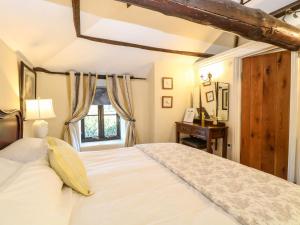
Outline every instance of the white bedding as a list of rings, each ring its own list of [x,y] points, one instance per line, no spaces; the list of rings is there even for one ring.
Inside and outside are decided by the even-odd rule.
[[[71,219],[70,225],[203,225],[233,225],[238,224],[235,219],[221,209],[168,170],[136,148],[129,148],[125,149],[108,150],[96,152],[85,152],[80,154],[86,166],[94,195],[89,197],[84,197],[76,194],[76,200]]]

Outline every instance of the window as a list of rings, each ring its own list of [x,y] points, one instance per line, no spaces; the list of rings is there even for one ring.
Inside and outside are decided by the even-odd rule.
[[[81,138],[83,143],[86,142],[102,141],[113,140],[121,139],[120,132],[120,119],[113,107],[110,105],[91,105],[88,114],[81,122]]]

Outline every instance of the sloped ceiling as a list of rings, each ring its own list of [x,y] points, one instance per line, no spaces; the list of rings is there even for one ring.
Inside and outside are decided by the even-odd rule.
[[[31,63],[36,66],[41,66],[51,70],[64,71],[71,69],[86,72],[111,73],[132,73],[146,76],[155,61],[168,59],[174,61],[192,64],[197,58],[164,53],[154,52],[131,48],[102,44],[76,38],[72,17],[71,0],[0,0],[0,38],[12,48],[26,56]],[[170,17],[148,10],[133,6],[128,9],[125,4],[112,0],[82,0],[81,24],[83,34],[99,37],[158,47],[190,51],[217,53],[224,51],[232,47],[229,40],[232,34],[227,34],[227,42],[222,36],[225,32],[208,27],[192,23],[178,18]],[[248,5],[252,7],[258,7],[268,12],[273,11],[294,0],[272,0],[272,5],[269,0],[253,0]]]

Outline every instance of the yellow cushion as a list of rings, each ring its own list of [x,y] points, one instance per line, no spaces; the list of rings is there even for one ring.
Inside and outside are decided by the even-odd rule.
[[[86,196],[92,195],[88,182],[87,174],[84,166],[76,151],[72,146],[65,142],[59,139],[51,137],[47,138],[49,148],[49,152],[48,152],[50,164],[51,166],[66,185],[70,187],[74,190]]]

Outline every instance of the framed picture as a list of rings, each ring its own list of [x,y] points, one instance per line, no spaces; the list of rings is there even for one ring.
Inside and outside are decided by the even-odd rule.
[[[214,92],[212,91],[208,91],[210,92],[206,92],[206,100],[207,102],[211,102],[214,101]]]
[[[172,108],[173,106],[173,97],[171,96],[162,96],[162,108]]]
[[[229,90],[227,89],[222,89],[222,110],[228,110],[229,106]]]
[[[195,115],[195,109],[193,108],[190,108],[186,109],[186,110],[183,122],[193,123]]]
[[[162,89],[169,89],[169,90],[173,89],[173,78],[169,77],[163,77],[162,80]]]
[[[28,66],[23,62],[21,62],[20,67],[21,65],[19,78],[20,84],[20,104],[21,110],[23,113],[24,116],[25,106],[25,100],[28,99],[36,99],[36,73],[33,69]]]

